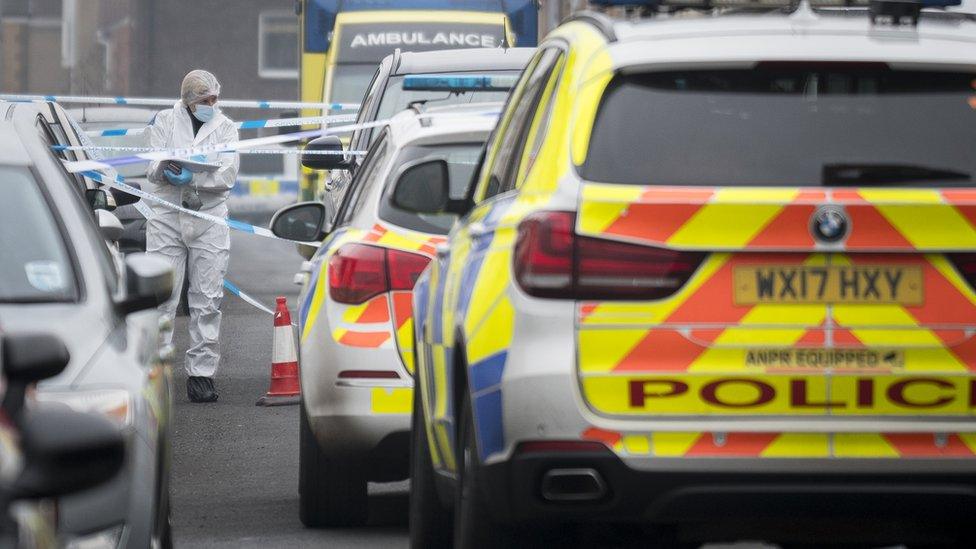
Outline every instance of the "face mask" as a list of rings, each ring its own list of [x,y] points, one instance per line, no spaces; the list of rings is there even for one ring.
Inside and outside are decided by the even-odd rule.
[[[208,122],[214,118],[218,112],[216,107],[197,103],[196,108],[193,112],[194,117],[198,120],[205,123]]]

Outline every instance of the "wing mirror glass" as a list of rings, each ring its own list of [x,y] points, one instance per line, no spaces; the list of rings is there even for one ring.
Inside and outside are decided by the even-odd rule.
[[[392,202],[396,207],[410,212],[431,214],[444,213],[448,211],[451,204],[450,195],[450,179],[447,161],[440,159],[433,159],[406,166],[401,171],[393,191]]]
[[[85,195],[89,206],[94,210],[110,210],[110,205],[108,195],[104,189],[85,189]]]
[[[314,202],[304,202],[288,206],[277,211],[270,222],[270,229],[276,237],[305,242],[321,241],[331,230],[331,220],[327,220],[325,204]]]
[[[102,209],[99,209],[95,211],[99,229],[103,237],[110,242],[117,242],[122,236],[124,232],[123,226],[119,220],[114,214]]]
[[[139,197],[114,188],[111,188],[110,192],[117,206],[122,206],[134,204],[140,200]],[[127,180],[126,184],[141,190],[141,185],[136,181]]]
[[[113,478],[123,466],[125,455],[125,446],[123,437],[117,426],[107,419],[97,415],[80,413],[64,409],[51,409],[40,408],[27,411],[19,425],[26,466],[13,487],[15,499],[35,499],[61,496],[94,487]]]
[[[171,297],[173,286],[173,274],[171,264],[166,260],[144,253],[133,253],[125,256],[126,278],[126,292],[124,298],[116,304],[123,314],[127,314],[156,307]]]
[[[350,169],[352,161],[345,155],[341,154],[310,154],[302,153],[301,160],[303,166],[310,169],[321,170],[327,170]],[[343,151],[343,146],[339,137],[332,135],[327,135],[315,139],[309,142],[304,151],[330,151],[336,153]]]

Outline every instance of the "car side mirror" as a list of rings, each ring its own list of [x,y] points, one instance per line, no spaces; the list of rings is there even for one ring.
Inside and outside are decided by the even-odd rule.
[[[134,204],[141,199],[137,196],[125,192],[115,188],[111,188],[110,192],[117,206],[122,206]],[[135,181],[128,181],[127,179],[126,184],[137,189],[141,190],[141,185]]]
[[[450,195],[450,179],[447,161],[440,159],[432,159],[405,166],[400,172],[393,190],[392,201],[393,205],[400,209],[415,213],[435,214],[442,213],[450,213],[451,200]]]
[[[325,205],[320,202],[312,201],[310,202],[303,202],[288,206],[277,211],[272,218],[270,224],[270,229],[274,235],[285,239],[303,242],[314,242],[321,241],[331,230],[331,220],[328,220]]]
[[[97,209],[95,212],[99,229],[103,237],[110,242],[117,242],[122,236],[124,232],[124,228],[119,220],[114,214],[102,209]]]
[[[65,409],[48,409],[41,408],[28,411],[19,424],[26,465],[14,484],[13,493],[15,499],[37,499],[61,496],[97,486],[113,478],[123,466],[125,457],[125,442],[119,428],[109,420],[98,415],[81,413]]]
[[[125,296],[115,304],[123,314],[127,314],[156,307],[170,298],[173,290],[173,274],[170,262],[155,256],[144,253],[133,253],[125,256],[126,286]]]
[[[339,137],[332,135],[326,135],[315,139],[309,142],[304,151],[322,151],[331,152],[337,154],[308,154],[303,152],[301,156],[302,165],[307,168],[318,170],[327,170],[350,169],[352,162],[346,155],[340,154],[343,150],[343,146]]]
[[[7,385],[0,407],[12,418],[18,418],[23,405],[27,387],[36,382],[56,376],[62,372],[70,361],[70,354],[61,339],[56,336],[48,334],[25,334],[6,334],[0,342],[3,370]]]
[[[94,210],[110,210],[110,205],[108,195],[104,189],[85,189],[85,196],[90,207]]]

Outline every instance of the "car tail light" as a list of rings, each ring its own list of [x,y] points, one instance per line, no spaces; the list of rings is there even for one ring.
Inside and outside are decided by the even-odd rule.
[[[971,287],[976,288],[976,253],[951,253],[946,255],[960,274],[964,277]]]
[[[396,250],[389,249],[387,252],[389,271],[390,290],[412,290],[421,274],[426,268],[430,262],[430,258],[426,256],[418,254]]]
[[[363,303],[373,297],[392,290],[412,290],[417,279],[430,261],[428,257],[418,254],[368,245],[354,243],[341,246],[329,259],[329,283],[330,297],[336,302],[348,304],[358,304]]]
[[[685,252],[582,236],[574,234],[575,216],[572,212],[538,212],[527,217],[520,225],[515,251],[514,266],[516,280],[528,294],[538,297],[564,298],[585,300],[596,299],[659,299],[671,295],[685,284],[707,255],[702,252]]]

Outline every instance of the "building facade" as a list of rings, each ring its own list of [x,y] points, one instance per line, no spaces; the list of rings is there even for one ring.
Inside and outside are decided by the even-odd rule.
[[[0,0],[0,89],[8,93],[27,93],[177,97],[182,76],[193,68],[206,68],[222,79],[225,97],[294,100],[297,96],[297,21],[292,0]]]

